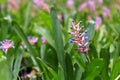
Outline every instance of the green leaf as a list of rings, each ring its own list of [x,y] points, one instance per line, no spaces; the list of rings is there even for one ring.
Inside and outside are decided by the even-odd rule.
[[[0,22],[1,28],[2,33],[1,31],[2,36],[2,40],[6,39],[8,31],[8,30],[10,23],[9,24],[8,20],[3,20]]]
[[[86,65],[85,75],[85,79],[83,80],[94,80],[94,78],[98,76],[103,68],[104,62],[102,59],[94,59],[91,63]]]
[[[24,41],[27,47],[28,48],[31,55],[31,59],[33,60],[34,65],[37,65],[36,61],[33,56],[35,55],[33,54],[37,54],[28,41],[23,31],[18,24],[14,21],[13,20],[12,25],[13,29],[21,39],[22,40]]]
[[[85,70],[85,64],[83,60],[79,54],[76,54],[74,58],[75,58],[75,62],[79,65],[79,67],[83,73]]]
[[[44,63],[38,56],[37,59],[40,64],[39,66],[41,67],[43,72],[44,72],[44,78],[45,78],[45,80],[51,80],[51,79],[49,79],[48,72],[54,77],[52,77],[53,80],[57,80],[57,73],[50,67]],[[48,72],[47,71],[48,71]]]
[[[27,5],[25,14],[24,19],[24,26],[26,29],[28,25],[30,22],[30,17],[31,19],[30,14],[30,13],[32,6],[32,0],[29,0],[28,5]]]
[[[73,68],[71,56],[67,53],[65,55],[66,67],[67,74],[68,78],[68,80],[73,80],[74,79],[73,72]]]
[[[64,75],[64,73],[63,75],[64,71],[61,65],[59,63],[58,70],[58,80],[65,80]]]
[[[82,74],[83,71],[81,69],[77,63],[74,64],[74,70],[75,68],[74,73],[74,80],[81,80]]]
[[[36,25],[35,24],[35,28],[34,28],[36,32],[43,36],[44,38],[45,36],[45,38],[50,45],[55,48],[55,46],[52,36],[51,36],[49,31],[41,27],[39,27]]]
[[[120,57],[118,57],[115,62],[111,73],[110,80],[115,80],[115,78],[119,75],[120,71],[120,66],[119,68],[120,64]]]
[[[18,50],[17,54],[14,65],[13,68],[14,66],[13,75],[13,80],[17,80],[17,78],[20,68],[22,59],[23,53],[23,51],[19,49]]]
[[[93,36],[94,38],[95,31],[95,27],[94,29],[95,23],[92,19],[90,22],[89,20],[87,31],[88,29],[87,37],[88,35],[88,40],[92,40]]]
[[[110,60],[109,49],[105,49],[103,48],[100,53],[100,57],[103,58],[103,59],[105,63],[104,63],[101,75],[103,77],[100,77],[104,80],[109,80],[108,70],[109,60]]]
[[[7,66],[7,61],[5,60],[1,62],[0,63],[0,78],[3,80],[12,80],[12,73],[10,68],[8,64]]]
[[[59,63],[62,67],[64,72],[63,75],[64,73],[65,80],[69,80],[67,79],[66,68],[65,63],[64,52],[64,48],[63,44],[62,33],[59,21],[58,20],[56,15],[56,11],[52,6],[50,13],[52,23],[54,36],[55,44],[55,46],[58,58]]]

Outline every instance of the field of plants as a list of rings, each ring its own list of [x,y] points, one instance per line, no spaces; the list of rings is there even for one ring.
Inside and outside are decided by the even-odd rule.
[[[120,80],[120,0],[0,0],[0,80]]]

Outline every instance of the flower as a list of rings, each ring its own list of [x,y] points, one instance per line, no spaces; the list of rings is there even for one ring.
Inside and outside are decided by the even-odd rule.
[[[92,11],[95,11],[95,6],[96,8],[95,3],[93,0],[91,0],[87,2],[87,4],[88,8]]]
[[[44,45],[45,43],[46,45],[47,41],[45,37],[41,37],[41,41]]]
[[[86,2],[82,4],[81,4],[78,9],[79,12],[85,10],[87,7],[87,2]]]
[[[9,5],[8,5],[10,10],[13,9],[14,9],[18,10],[19,8],[19,2],[21,1],[12,0],[8,0]]]
[[[95,20],[96,24],[95,23],[96,28],[95,26],[96,30],[101,26],[102,22],[102,20],[100,16],[96,16]]]
[[[103,16],[106,18],[109,18],[111,16],[109,8],[105,7],[103,7],[103,11],[101,12],[103,12]]]
[[[72,8],[74,5],[74,0],[67,0],[66,4],[67,8]]]
[[[32,45],[34,45],[38,40],[38,38],[37,37],[29,36],[27,38],[29,43]],[[25,47],[23,48],[26,48],[26,44],[23,42],[20,43]]]
[[[14,47],[14,43],[10,40],[5,40],[1,42],[0,43],[1,44],[0,49],[2,49],[6,54],[8,50],[8,49],[12,47],[13,49]]]
[[[50,11],[49,6],[42,0],[34,0],[34,4],[40,7],[44,10],[48,12]]]
[[[103,2],[103,0],[98,0],[98,5],[101,6],[102,6]]]
[[[71,29],[73,30],[73,32],[67,32],[73,36],[75,36],[69,40],[69,42],[78,45],[78,48],[77,49],[79,52],[86,53],[88,52],[88,49],[87,47],[89,43],[88,38],[86,35],[88,31],[88,30],[85,30],[83,31],[84,26],[80,26],[81,23],[81,21],[78,24],[75,24],[75,22],[73,20]],[[83,31],[83,32],[82,31]]]

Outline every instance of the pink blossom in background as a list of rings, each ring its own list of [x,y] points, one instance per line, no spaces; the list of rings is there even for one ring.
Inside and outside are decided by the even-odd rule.
[[[104,17],[107,18],[109,18],[111,16],[109,8],[105,7],[104,6],[102,12]]]
[[[82,4],[81,4],[78,9],[78,11],[82,11],[86,9],[87,7],[87,2],[86,2]]]
[[[60,22],[62,19],[62,14],[58,13],[60,14],[57,14],[57,17]]]
[[[67,0],[66,4],[67,8],[72,8],[74,5],[74,0]]]
[[[93,0],[91,0],[87,2],[87,4],[88,8],[92,11],[95,11],[95,6],[96,8],[95,3]]]
[[[40,7],[44,10],[48,12],[50,11],[50,9],[48,5],[42,0],[34,0],[35,5],[39,6]]]
[[[101,6],[102,6],[103,2],[103,0],[98,0],[98,5]]]
[[[91,14],[90,16],[88,13],[87,18],[88,20],[92,20]]]
[[[6,54],[9,48],[14,48],[14,43],[10,40],[5,40],[2,42],[0,42],[1,46],[0,47],[0,49],[2,49]]]
[[[38,38],[33,36],[28,36],[27,38],[28,42],[32,45],[35,45],[36,42],[37,44]],[[22,41],[21,43],[23,47],[24,45],[24,48],[26,48],[26,44]]]
[[[46,45],[47,41],[45,37],[41,37],[41,41],[44,45],[45,43]]]
[[[19,8],[19,1],[15,0],[8,0],[8,7],[10,10],[14,9],[18,10]]]
[[[5,5],[0,5],[0,10],[4,10],[5,9]]]
[[[100,16],[96,16],[95,21],[95,28],[96,30],[101,26],[102,22],[102,20]]]

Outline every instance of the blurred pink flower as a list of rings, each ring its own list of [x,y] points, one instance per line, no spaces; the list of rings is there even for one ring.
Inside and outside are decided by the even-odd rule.
[[[49,6],[42,0],[34,0],[35,5],[39,6],[40,7],[44,10],[48,12],[50,11]]]
[[[95,28],[96,30],[101,26],[102,22],[102,20],[100,16],[96,16],[95,21],[96,25],[95,23]]]
[[[82,11],[86,9],[87,7],[87,2],[86,2],[82,4],[81,4],[78,9],[78,11]]]
[[[34,45],[38,40],[38,38],[37,37],[29,36],[27,38],[29,43],[32,45]],[[23,42],[20,43],[25,47],[23,48],[26,48],[26,44]]]
[[[47,41],[45,37],[41,37],[41,41],[44,45],[45,43],[46,45]]]
[[[19,8],[19,2],[18,2],[15,0],[8,0],[8,7],[11,11],[11,9],[15,9],[18,10]]]
[[[101,6],[102,6],[103,2],[103,0],[98,0],[98,5]]]
[[[95,11],[95,6],[96,8],[95,3],[93,0],[91,0],[87,2],[87,4],[88,8],[92,11]]]
[[[61,21],[62,19],[62,14],[58,13],[57,16],[58,20]]]
[[[109,8],[105,7],[104,6],[102,12],[104,17],[107,18],[109,18],[111,16]]]
[[[74,5],[74,0],[67,0],[66,4],[67,8],[72,8]]]
[[[8,49],[12,47],[13,49],[14,47],[14,43],[10,40],[5,40],[2,42],[0,42],[1,45],[0,48],[1,49],[6,53],[7,53]]]

